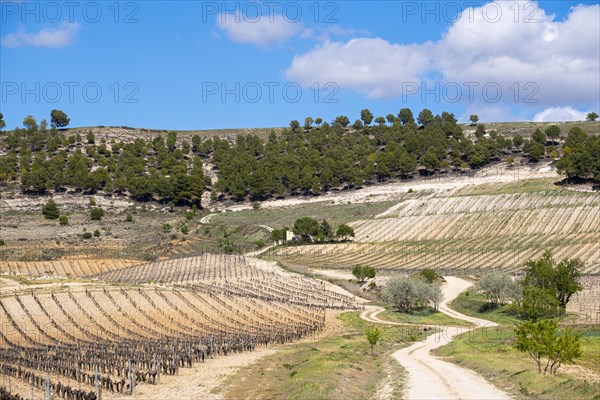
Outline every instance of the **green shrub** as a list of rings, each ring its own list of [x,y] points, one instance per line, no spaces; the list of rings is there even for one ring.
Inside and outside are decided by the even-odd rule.
[[[359,283],[361,283],[365,282],[367,278],[371,278],[371,279],[375,278],[376,274],[376,271],[374,267],[367,266],[365,265],[360,265],[360,264],[355,266],[352,270],[352,274],[356,277]]]
[[[82,235],[83,239],[88,239],[92,238],[92,233],[90,232],[84,232]]]
[[[189,229],[187,225],[185,224],[183,224],[180,229],[181,233],[185,235],[187,235],[189,233]]]
[[[101,220],[104,214],[104,212],[102,208],[92,208],[90,212],[90,216],[92,220]]]
[[[429,268],[424,268],[426,269],[421,270],[419,274],[419,277],[428,283],[432,283],[437,280],[439,276],[437,272],[433,269]]]
[[[60,213],[57,205],[51,197],[42,208],[42,213],[46,219],[58,219],[60,215]]]
[[[100,237],[100,232],[97,228],[94,232],[94,237]]]
[[[125,221],[128,222],[133,222],[133,218],[131,212],[128,212],[126,216],[126,217]]]
[[[69,221],[67,215],[60,215],[59,218],[59,224],[63,226],[68,225],[69,223]]]

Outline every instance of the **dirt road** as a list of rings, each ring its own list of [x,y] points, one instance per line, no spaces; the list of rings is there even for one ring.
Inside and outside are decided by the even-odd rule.
[[[429,352],[448,343],[457,335],[479,327],[488,326],[497,326],[492,322],[466,316],[449,308],[447,304],[472,284],[457,277],[445,277],[447,283],[443,285],[444,299],[440,305],[440,311],[455,318],[464,320],[473,323],[475,327],[447,327],[441,332],[431,335],[423,342],[419,342],[395,352],[392,356],[407,370],[404,399],[486,399],[493,400],[510,398],[507,394],[496,388],[477,373],[437,358]],[[382,311],[375,307],[371,307],[362,313],[361,317],[372,322],[386,323],[377,318],[377,314]]]

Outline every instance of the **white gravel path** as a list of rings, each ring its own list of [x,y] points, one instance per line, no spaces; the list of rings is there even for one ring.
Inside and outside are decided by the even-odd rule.
[[[447,327],[442,332],[431,335],[423,342],[419,342],[395,352],[393,356],[407,371],[404,396],[405,399],[480,399],[493,400],[511,398],[507,394],[495,387],[478,374],[470,370],[442,360],[432,355],[430,351],[449,343],[455,336],[483,326],[497,326],[492,322],[467,316],[450,309],[447,304],[473,284],[457,277],[444,277],[447,283],[443,285],[444,299],[439,307],[440,311],[452,317],[474,323],[475,327]],[[366,313],[369,320],[377,319],[377,312]]]

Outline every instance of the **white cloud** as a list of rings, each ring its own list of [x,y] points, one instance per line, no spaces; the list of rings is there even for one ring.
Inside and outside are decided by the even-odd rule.
[[[527,107],[547,107],[568,104],[586,104],[599,102],[600,80],[600,5],[573,7],[564,21],[557,21],[554,15],[548,15],[534,2],[506,2],[498,1],[482,7],[466,9],[458,20],[450,26],[441,39],[435,43],[397,44],[378,38],[355,38],[348,41],[326,41],[306,53],[296,55],[287,70],[287,77],[309,86],[314,82],[336,82],[342,88],[350,88],[373,98],[389,98],[403,94],[402,83],[436,76],[441,83],[455,82],[462,87],[469,82],[480,83],[475,102],[483,103],[481,87],[486,84],[499,84],[503,92],[500,102]],[[494,10],[501,9],[500,17],[496,20]],[[526,96],[534,103],[526,103]],[[516,94],[515,82],[520,89]],[[528,21],[531,16],[536,22]],[[463,100],[471,97],[465,94]],[[526,86],[530,81],[534,85]]]
[[[283,42],[292,37],[303,33],[304,27],[301,23],[287,21],[283,16],[273,15],[272,19],[264,17],[255,20],[242,16],[239,12],[220,14],[217,18],[217,24],[218,28],[224,31],[230,40],[235,42],[252,44],[264,47],[274,43]]]
[[[295,56],[286,74],[288,79],[295,80],[304,85],[309,86],[316,82],[323,84],[327,82],[334,82],[341,87],[354,89],[370,98],[386,98],[395,96],[402,93],[403,83],[420,82],[419,74],[427,70],[429,62],[426,52],[426,45],[398,45],[379,38],[360,38],[353,39],[346,43],[334,42],[326,42],[307,53]]]
[[[575,109],[571,107],[555,107],[553,108],[548,108],[536,114],[533,118],[533,122],[549,122],[572,121],[582,121],[586,119],[588,112],[580,111]]]
[[[558,105],[568,103],[597,101],[600,86],[600,5],[573,7],[565,21],[555,21],[554,15],[547,15],[536,3],[526,2],[519,3],[499,1],[492,3],[502,11],[498,21],[492,23],[489,16],[494,14],[485,6],[464,11],[462,17],[451,26],[437,45],[434,56],[435,68],[442,72],[447,80],[461,82],[497,83],[506,91],[516,83],[522,89],[529,82],[536,84],[540,91],[533,97],[541,103]],[[537,22],[526,22],[528,16],[534,18]],[[520,102],[525,99],[520,95],[516,100]]]
[[[55,27],[50,27],[42,29],[36,32],[26,32],[24,28],[20,27],[18,31],[13,33],[8,34],[1,39],[1,43],[3,47],[14,48],[30,46],[35,47],[62,47],[70,45],[80,27],[79,23],[70,23],[64,22]]]

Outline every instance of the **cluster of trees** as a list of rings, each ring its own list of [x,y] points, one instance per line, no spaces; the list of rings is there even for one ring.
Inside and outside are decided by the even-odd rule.
[[[491,307],[494,308],[512,302],[512,309],[524,319],[535,321],[541,319],[557,317],[566,314],[566,307],[573,294],[581,290],[582,286],[579,282],[584,265],[580,260],[566,258],[557,263],[553,258],[551,253],[547,251],[537,260],[528,260],[525,264],[525,273],[522,279],[518,281],[512,279],[511,275],[501,272],[495,272],[484,275],[478,282],[476,288],[485,295]]]
[[[439,170],[478,168],[514,152],[524,152],[533,162],[548,154],[558,159],[559,155],[554,141],[561,135],[558,126],[550,126],[544,132],[536,131],[530,141],[517,134],[511,140],[493,131],[488,132],[475,116],[471,119],[477,126],[474,140],[466,137],[453,114],[446,112],[436,115],[426,108],[415,118],[410,108],[403,108],[398,113],[376,118],[368,109],[361,110],[359,119],[351,125],[348,116],[339,116],[329,123],[307,117],[303,126],[296,120],[278,136],[273,130],[265,140],[254,135],[240,135],[233,141],[216,137],[205,139],[196,134],[190,139],[178,140],[176,131],[147,140],[137,138],[133,142],[97,140],[91,131],[81,135],[58,130],[69,124],[70,118],[61,110],[51,110],[49,127],[44,119],[39,125],[33,116],[26,116],[21,127],[0,136],[0,147],[5,154],[0,157],[0,185],[18,183],[23,191],[41,194],[72,188],[90,193],[125,194],[139,201],[153,200],[200,206],[202,194],[211,189],[213,201],[222,198],[262,200],[268,198],[302,194],[317,195],[327,190],[349,188],[396,178],[408,178],[416,173],[429,174]],[[569,177],[594,178],[600,182],[600,138],[587,136],[580,128],[574,128],[569,132],[558,168]],[[206,163],[214,164],[218,179],[214,186],[202,170]],[[0,117],[0,129],[5,124]]]
[[[600,183],[600,136],[592,136],[588,135],[578,127],[575,127],[570,130],[563,147],[563,155],[556,165],[558,171],[566,175],[568,179],[583,179],[581,180],[593,179],[595,182]]]
[[[17,129],[4,136],[0,144],[6,151],[6,155],[0,157],[0,185],[17,181],[24,192],[44,194],[50,191],[59,192],[71,188],[89,193],[124,194],[142,202],[153,199],[166,203],[170,202],[200,206],[200,199],[211,182],[203,173],[203,161],[198,150],[193,150],[189,144],[183,143],[179,149],[176,145],[177,134],[171,131],[166,138],[159,136],[150,141],[137,139],[130,143],[124,142],[96,143],[93,133],[89,131],[84,140],[79,134],[67,136],[53,128],[38,127],[34,117],[29,117],[25,120],[27,129]],[[53,125],[62,126],[65,122],[60,115],[55,115]]]
[[[411,110],[404,108],[396,116],[389,114],[386,118],[380,117],[374,119],[376,125],[371,125],[374,115],[367,109],[361,111],[361,118],[351,126],[348,116],[339,116],[330,124],[317,119],[319,126],[313,126],[313,119],[308,117],[303,127],[298,121],[291,121],[289,129],[284,129],[279,137],[273,131],[266,140],[253,136],[239,136],[233,145],[224,140],[212,139],[203,144],[219,171],[219,179],[215,186],[216,191],[240,199],[248,196],[254,199],[273,197],[282,197],[288,194],[311,194],[316,195],[333,188],[349,188],[398,177],[409,177],[419,171],[426,174],[442,169],[480,167],[514,149],[514,142],[492,131],[487,138],[484,126],[479,124],[478,130],[482,133],[475,142],[465,137],[453,114],[445,112],[437,116],[427,109],[421,111],[416,121]]]
[[[443,299],[442,292],[438,284],[434,282],[428,283],[426,280],[419,277],[415,278],[408,276],[395,276],[390,279],[382,293],[383,298],[393,306],[396,310],[407,313],[417,310],[422,310],[431,308],[437,311],[439,302]]]
[[[58,218],[60,225],[68,225],[68,216],[60,213],[60,210],[57,203],[51,198],[42,206],[41,211],[45,219],[54,220]],[[104,210],[99,207],[94,207],[90,209],[90,220],[101,220],[104,215]],[[131,215],[132,214],[128,213],[128,220],[132,221]]]
[[[561,364],[571,362],[581,355],[580,335],[568,328],[560,332],[555,318],[565,314],[566,307],[572,295],[581,290],[582,286],[579,282],[583,265],[578,259],[564,259],[556,264],[550,252],[545,252],[541,258],[527,261],[524,277],[518,282],[513,281],[510,276],[504,273],[492,273],[485,276],[478,282],[478,287],[485,295],[493,307],[513,301],[513,307],[525,321],[517,325],[515,329],[516,339],[514,345],[519,351],[525,352],[536,362],[538,373],[554,375]]]
[[[572,295],[581,290],[582,286],[579,282],[584,265],[580,260],[566,258],[556,264],[550,252],[545,252],[540,259],[526,261],[525,275],[521,282],[522,296],[520,307],[521,314],[526,318],[534,321],[545,318],[551,318],[565,314],[567,305]]]
[[[322,243],[338,241],[346,241],[355,236],[354,229],[345,224],[341,224],[335,229],[325,218],[320,222],[313,218],[309,217],[303,217],[296,220],[293,226],[292,231],[301,242],[318,242]],[[287,236],[288,228],[274,229],[270,235],[271,241],[285,244],[287,241]]]

